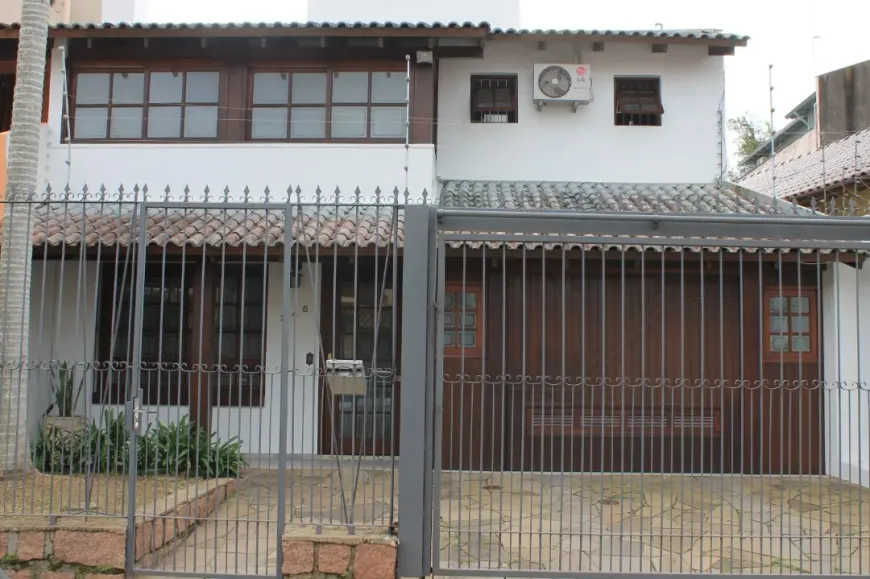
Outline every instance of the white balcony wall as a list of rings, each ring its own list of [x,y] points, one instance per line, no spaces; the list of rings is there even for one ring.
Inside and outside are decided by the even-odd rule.
[[[866,267],[860,270],[843,264],[831,264],[823,274],[822,286],[824,353],[824,417],[819,419],[824,425],[826,474],[870,488],[870,390],[870,298],[870,271]]]
[[[724,95],[724,65],[722,56],[708,56],[707,48],[672,44],[666,53],[652,53],[649,43],[606,42],[603,52],[593,52],[591,44],[560,42],[553,38],[542,51],[536,42],[494,41],[486,46],[484,59],[445,59],[439,63],[438,94],[438,173],[443,179],[623,182],[643,183],[690,182],[710,182],[720,175],[723,150],[719,115]],[[590,66],[594,101],[574,113],[568,105],[548,104],[539,113],[533,102],[533,67],[535,63],[582,63]],[[661,127],[614,125],[614,76],[660,76],[664,113]],[[518,79],[518,122],[514,124],[483,124],[470,122],[470,77],[475,74],[516,74]]]
[[[135,185],[147,184],[151,192],[161,192],[168,186],[178,196],[187,185],[195,196],[208,186],[214,195],[220,195],[227,186],[233,195],[240,196],[246,186],[251,189],[254,199],[259,199],[267,186],[278,199],[292,186],[301,188],[306,198],[312,197],[317,186],[330,196],[338,186],[347,200],[358,186],[366,196],[372,196],[377,187],[386,192],[405,188],[405,152],[403,144],[267,144],[251,143],[229,144],[146,144],[122,143],[60,145],[55,143],[48,147],[48,182],[54,190],[61,190],[68,184],[74,192],[86,185],[93,191],[104,185],[115,192],[122,184],[128,191]],[[414,145],[409,150],[408,189],[417,197],[426,189],[431,192],[434,184],[434,148],[430,145]],[[66,165],[67,156],[70,160],[69,170]]]

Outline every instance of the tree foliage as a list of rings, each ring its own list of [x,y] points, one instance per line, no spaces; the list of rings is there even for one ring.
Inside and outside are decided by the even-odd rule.
[[[735,134],[734,142],[737,147],[737,153],[742,160],[748,156],[758,148],[762,143],[773,135],[773,131],[769,122],[757,122],[750,119],[748,113],[738,117],[728,120],[728,129]]]

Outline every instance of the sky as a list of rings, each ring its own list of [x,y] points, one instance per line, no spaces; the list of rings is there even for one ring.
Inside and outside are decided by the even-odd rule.
[[[666,28],[715,28],[752,37],[747,48],[737,49],[737,55],[726,58],[726,114],[731,117],[747,113],[756,121],[770,119],[769,65],[773,65],[772,74],[774,114],[774,128],[783,128],[785,114],[813,92],[815,75],[870,59],[870,42],[867,38],[867,23],[870,18],[870,0],[656,0],[620,0],[616,2],[580,2],[569,0],[522,0],[521,10],[522,26],[528,28],[586,28],[653,29],[659,22]],[[292,21],[306,19],[307,4],[305,0],[245,0],[241,2],[214,0],[145,0],[145,17],[152,21]]]

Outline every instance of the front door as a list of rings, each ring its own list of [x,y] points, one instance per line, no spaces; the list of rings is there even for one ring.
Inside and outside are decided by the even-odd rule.
[[[323,390],[326,418],[323,423],[322,448],[324,453],[369,456],[394,454],[398,451],[397,388],[393,346],[394,334],[394,295],[389,279],[384,283],[381,271],[377,279],[360,279],[338,282],[332,344],[327,348],[335,359],[362,361],[366,372],[366,393],[362,395],[333,395],[325,383]]]

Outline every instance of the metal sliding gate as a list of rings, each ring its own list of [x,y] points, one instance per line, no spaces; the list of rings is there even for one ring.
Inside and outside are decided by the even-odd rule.
[[[796,210],[789,215],[591,213],[408,207],[405,227],[402,439],[405,451],[400,472],[400,576],[440,575],[518,577],[629,573],[867,574],[870,570],[870,401],[867,378],[870,275],[863,266],[870,234],[866,219],[826,217]]]

